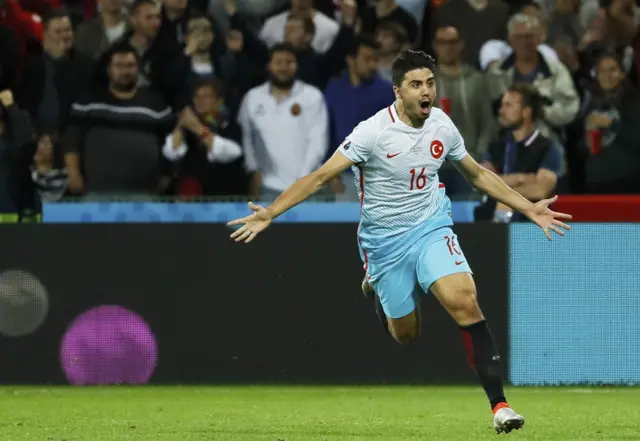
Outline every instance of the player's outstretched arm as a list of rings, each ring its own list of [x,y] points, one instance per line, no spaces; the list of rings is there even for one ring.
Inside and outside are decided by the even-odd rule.
[[[323,187],[332,179],[338,176],[354,163],[337,150],[332,157],[317,170],[297,181],[286,190],[271,204],[265,208],[249,202],[249,208],[253,211],[251,215],[228,222],[228,225],[243,225],[230,235],[237,242],[243,241],[247,243],[251,242],[255,236],[268,227],[272,221],[286,211],[305,200]]]
[[[505,184],[501,178],[491,171],[483,167],[467,154],[463,159],[455,162],[456,167],[474,187],[491,197],[528,217],[542,229],[548,239],[551,240],[550,230],[560,235],[564,235],[562,229],[570,230],[570,226],[558,219],[570,220],[572,216],[568,214],[555,212],[547,207],[557,200],[557,195],[552,198],[533,203]]]

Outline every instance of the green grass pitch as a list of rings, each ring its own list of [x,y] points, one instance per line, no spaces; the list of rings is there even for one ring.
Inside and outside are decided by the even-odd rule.
[[[511,439],[518,440],[588,441],[640,440],[640,388],[508,388],[507,394],[513,407],[527,418],[525,428],[498,436],[491,428],[491,415],[482,389],[471,387],[309,387],[298,386],[176,387],[148,387],[6,387],[0,388],[0,441],[105,441],[109,440],[164,441],[214,440],[227,441],[468,441]]]

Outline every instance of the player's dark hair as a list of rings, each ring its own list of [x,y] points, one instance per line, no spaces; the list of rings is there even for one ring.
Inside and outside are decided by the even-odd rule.
[[[131,15],[135,15],[143,5],[148,5],[157,6],[157,3],[153,0],[136,0],[130,5],[129,10],[129,14]]]
[[[297,53],[297,52],[295,48],[292,44],[284,42],[276,44],[270,49],[269,56],[269,60],[271,60],[272,59],[274,54],[283,52],[287,52],[294,55],[294,57]]]
[[[507,89],[507,92],[511,92],[519,94],[521,98],[522,107],[529,107],[532,112],[532,120],[535,121],[543,117],[543,109],[542,98],[534,86],[524,83],[515,83]]]
[[[68,10],[64,7],[58,7],[48,12],[42,16],[42,20],[43,28],[46,30],[51,22],[56,19],[69,18],[70,20],[70,15]]]
[[[352,43],[348,46],[347,51],[347,56],[352,57],[356,57],[358,53],[361,48],[366,47],[376,50],[380,50],[380,46],[376,40],[372,37],[368,35],[363,34],[356,37]]]
[[[430,71],[435,72],[435,62],[434,58],[422,51],[408,50],[404,50],[394,62],[392,66],[392,81],[394,86],[399,87],[404,79],[406,74],[407,73],[413,70],[426,68],[432,70]]]
[[[316,31],[316,27],[313,19],[306,15],[296,14],[289,14],[286,20],[298,20],[302,21],[305,34],[314,35]]]

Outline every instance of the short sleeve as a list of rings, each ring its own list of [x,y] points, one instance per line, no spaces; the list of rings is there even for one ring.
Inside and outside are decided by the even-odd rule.
[[[460,161],[467,155],[467,151],[465,146],[464,141],[458,129],[453,125],[450,137],[450,143],[451,147],[447,155],[447,159],[453,161]]]
[[[552,142],[540,166],[542,168],[549,170],[553,172],[559,177],[564,174],[564,165],[562,149],[558,142]]]
[[[364,121],[357,126],[353,131],[342,143],[337,150],[350,160],[356,164],[363,163],[369,160],[372,154],[374,144],[378,134],[372,129],[370,121]]]

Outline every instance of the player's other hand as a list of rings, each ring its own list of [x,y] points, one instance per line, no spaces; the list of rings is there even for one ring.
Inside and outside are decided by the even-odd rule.
[[[263,207],[249,202],[249,207],[253,212],[251,215],[228,222],[227,225],[231,226],[238,225],[243,225],[233,233],[229,236],[237,242],[242,242],[249,243],[261,232],[267,228],[272,223],[272,218],[269,212]]]
[[[557,195],[552,198],[542,200],[534,204],[531,210],[525,214],[528,218],[539,226],[543,231],[548,239],[552,241],[551,230],[561,236],[565,235],[563,230],[569,230],[572,228],[560,220],[561,219],[569,220],[573,217],[569,214],[561,213],[552,211],[548,206],[557,201],[558,197]]]

